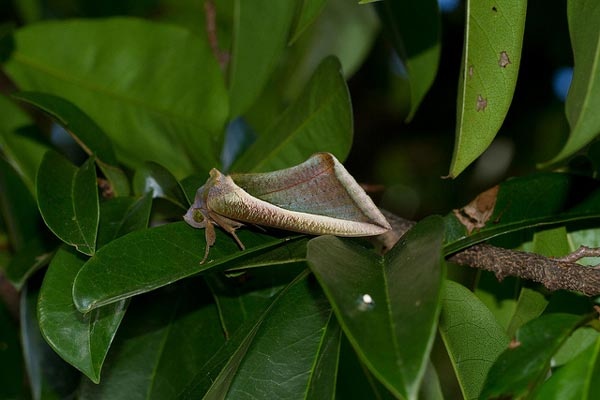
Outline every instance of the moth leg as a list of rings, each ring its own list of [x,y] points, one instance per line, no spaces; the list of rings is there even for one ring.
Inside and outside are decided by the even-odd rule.
[[[211,214],[211,219],[215,221],[220,227],[228,233],[234,238],[241,250],[245,250],[245,247],[241,241],[236,235],[235,230],[244,225],[243,224],[225,217],[220,216],[216,214]]]
[[[204,264],[207,260],[210,248],[214,245],[216,238],[215,232],[213,224],[209,221],[207,221],[205,228],[205,236],[206,244],[204,256],[200,262],[200,264]]]

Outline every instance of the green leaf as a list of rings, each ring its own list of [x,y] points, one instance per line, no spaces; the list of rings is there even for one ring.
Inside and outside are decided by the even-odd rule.
[[[526,12],[526,1],[503,0],[488,2],[470,0],[466,1],[466,23],[463,55],[459,85],[455,146],[449,173],[449,177],[456,177],[486,150],[500,128],[505,118],[512,100],[520,64],[522,43]]]
[[[596,342],[600,336],[600,332],[588,325],[589,326],[583,326],[575,330],[572,335],[568,338],[558,351],[554,355],[552,359],[552,367],[554,368],[562,366],[570,362],[577,357],[583,352],[588,350],[588,348]]]
[[[213,303],[208,289],[201,279],[196,278],[172,285],[132,301],[104,365],[101,384],[96,385],[87,380],[83,382],[80,393],[80,399],[140,400],[149,399],[178,399],[183,389],[207,362],[224,341],[216,309]]]
[[[592,399],[597,397],[600,390],[600,364],[598,361],[598,356],[600,352],[600,337],[595,342],[584,351],[579,354],[579,356],[557,371],[541,386],[540,390],[535,393],[535,399],[540,399],[547,400],[556,399],[564,400],[571,399],[575,400],[580,399]]]
[[[548,314],[532,321],[520,328],[517,332],[515,346],[504,351],[490,369],[481,393],[481,398],[495,398],[504,397],[519,398],[529,395],[544,380],[550,366],[551,359],[554,354],[577,327],[590,318],[567,314]]]
[[[38,229],[41,221],[39,215],[36,211],[36,204],[32,195],[19,175],[10,164],[0,157],[0,207],[3,219],[11,246],[14,251],[20,251],[27,243],[38,235]]]
[[[600,217],[600,186],[597,180],[574,175],[553,173],[539,173],[505,181],[500,186],[493,212],[483,228],[474,230],[469,235],[464,225],[459,222],[454,213],[450,213],[445,217],[446,227],[446,239],[445,250],[446,254],[450,254],[479,242],[492,238],[496,236],[539,226]]]
[[[4,66],[6,72],[21,90],[38,91],[59,96],[73,103],[93,119],[112,140],[120,160],[132,167],[139,166],[143,161],[152,160],[167,166],[180,178],[199,168],[206,170],[217,165],[222,132],[227,116],[227,96],[221,72],[205,39],[179,27],[130,18],[109,18],[111,19],[55,21],[25,26],[15,33],[16,49],[11,58]]]
[[[0,398],[7,399],[16,399],[25,397],[23,391],[24,373],[22,352],[18,332],[17,325],[8,311],[3,302],[0,301],[0,342],[2,345],[0,347],[0,373]]]
[[[88,155],[93,155],[97,164],[103,171],[111,183],[115,195],[128,195],[129,189],[126,176],[117,166],[117,159],[111,141],[97,124],[79,108],[70,102],[60,97],[40,92],[21,92],[13,95],[13,97],[36,107],[46,112],[69,133]]]
[[[32,127],[33,122],[29,116],[4,96],[0,95],[0,144],[3,152],[9,161],[16,169],[23,178],[31,193],[35,194],[35,177],[44,154],[50,148],[41,140],[41,136],[37,130]]]
[[[266,307],[277,293],[290,282],[302,271],[307,267],[304,263],[298,263],[294,266],[286,265],[275,265],[269,268],[255,268],[244,272],[240,275],[229,277],[221,273],[207,274],[205,278],[210,288],[218,308],[224,332],[227,338],[231,337],[235,331],[247,321],[255,319]],[[275,249],[284,249],[290,246],[281,246]],[[290,244],[301,242],[297,241]]]
[[[349,152],[352,140],[352,114],[348,90],[340,70],[341,66],[336,58],[330,57],[323,61],[300,96],[268,130],[262,134],[252,146],[233,164],[232,171],[272,171],[300,164],[315,152],[324,151],[330,152],[343,161]]]
[[[465,399],[477,398],[482,387],[487,372],[496,358],[508,345],[509,339],[490,311],[485,306],[472,292],[459,284],[449,280],[445,282],[440,323],[440,332],[457,377],[463,395]]]
[[[548,164],[558,162],[572,155],[593,140],[600,132],[600,117],[596,111],[600,106],[600,26],[596,23],[600,18],[600,9],[594,1],[584,0],[568,0],[567,5],[567,14],[574,58],[574,68],[572,81],[566,101],[565,110],[570,127],[569,138],[560,152]]]
[[[48,264],[53,256],[58,243],[45,238],[35,238],[31,240],[18,252],[14,255],[6,267],[5,276],[19,291],[30,276],[42,267]]]
[[[134,193],[139,196],[148,193],[152,193],[152,197],[157,198],[164,198],[186,211],[191,203],[176,178],[172,175],[170,171],[161,165],[153,162],[147,162],[136,171],[133,180]]]
[[[299,12],[296,13],[296,16],[289,42],[290,44],[295,42],[314,21],[319,15],[327,3],[327,0],[299,0]]]
[[[246,396],[250,398],[306,398],[310,394],[327,396],[313,398],[331,398],[334,390],[339,349],[340,329],[333,317],[330,306],[325,296],[312,285],[305,272],[279,293],[268,308],[249,331],[214,381],[204,398],[211,399],[231,398],[236,399]]]
[[[236,232],[246,247],[246,251],[241,252],[231,237],[217,229],[216,245],[212,247],[208,261],[204,264],[199,264],[203,256],[205,242],[203,230],[194,229],[182,221],[140,231],[134,232],[112,241],[100,249],[83,267],[76,278],[73,290],[74,303],[81,312],[86,312],[101,306],[162,287],[176,281],[219,266],[226,268],[226,262],[285,244],[288,240],[244,230]]]
[[[31,397],[35,400],[50,399],[74,398],[81,375],[73,368],[59,357],[44,340],[41,334],[36,314],[39,291],[30,281],[21,292],[20,311],[21,339],[28,380],[31,390]]]
[[[508,336],[512,337],[521,326],[538,317],[542,314],[548,304],[548,302],[542,294],[534,290],[526,288],[522,288],[518,299],[514,313],[510,321],[507,331]]]
[[[128,197],[122,197],[113,199],[103,202],[100,206],[100,217],[97,242],[99,248],[113,240],[130,232],[143,229],[148,226],[152,203],[152,198],[150,192],[139,199]]]
[[[245,113],[261,93],[273,70],[279,61],[286,44],[297,2],[291,1],[285,1],[255,0],[251,3],[241,0],[235,0],[234,25],[234,35],[229,72],[230,114],[231,119]]]
[[[411,399],[416,398],[429,356],[435,332],[440,305],[440,291],[445,270],[441,252],[443,233],[442,218],[432,217],[418,223],[384,258],[354,242],[330,236],[322,236],[309,241],[307,259],[330,301],[346,335],[364,363],[395,395]]]
[[[54,151],[48,151],[43,159],[37,177],[37,186],[38,206],[46,224],[55,235],[68,244],[76,247],[78,251],[88,255],[94,254],[95,250],[99,216],[99,209],[96,176],[93,157],[89,159],[79,169],[74,166],[66,159]]]
[[[437,3],[437,0],[430,0],[424,1],[420,0],[404,1],[386,0],[375,5],[388,36],[391,40],[400,59],[406,71],[406,76],[410,89],[410,112],[406,118],[406,122],[412,119],[423,99],[432,85],[437,73],[441,51],[440,40],[441,21]]]
[[[45,275],[38,302],[38,316],[40,328],[45,339],[56,352],[66,361],[82,372],[94,382],[98,383],[100,379],[100,373],[105,357],[126,309],[126,300],[100,308],[86,314],[79,313],[73,304],[72,295],[72,286],[76,275],[85,262],[85,258],[71,249],[62,248],[55,255]]]

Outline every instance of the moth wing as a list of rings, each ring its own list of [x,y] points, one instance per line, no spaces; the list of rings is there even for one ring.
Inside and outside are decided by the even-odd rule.
[[[234,174],[230,176],[233,182],[254,198],[259,199],[285,210],[307,214],[320,216],[375,225],[386,230],[391,229],[390,225],[370,198],[347,171],[341,163],[330,153],[316,153],[302,164],[286,169],[266,173],[244,174]]]

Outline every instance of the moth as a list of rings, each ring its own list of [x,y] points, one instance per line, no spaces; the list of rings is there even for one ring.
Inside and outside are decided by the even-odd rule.
[[[336,158],[331,153],[316,153],[306,161],[294,167],[271,172],[225,175],[213,167],[206,183],[197,190],[195,201],[184,216],[184,220],[193,227],[205,229],[206,248],[201,264],[206,261],[210,248],[215,242],[215,224],[233,236],[241,250],[246,249],[234,231],[247,224],[269,227],[313,235],[330,235],[354,237],[379,235],[391,230],[391,226],[370,198]]]

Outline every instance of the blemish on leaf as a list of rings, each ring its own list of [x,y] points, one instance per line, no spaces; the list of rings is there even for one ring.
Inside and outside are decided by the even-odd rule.
[[[466,206],[460,209],[453,210],[454,214],[461,224],[465,226],[469,235],[475,229],[480,229],[484,227],[492,215],[494,210],[499,189],[498,185],[495,186],[480,194]]]
[[[495,6],[493,6],[492,9],[493,12],[497,12],[497,7]]]
[[[109,181],[107,179],[101,178],[97,178],[97,183],[101,193],[102,197],[106,199],[110,199],[114,197],[114,193],[113,188]]]
[[[513,338],[509,344],[508,347],[510,349],[514,349],[520,346],[521,346],[521,342]]]
[[[472,77],[474,72],[474,68],[472,64],[470,67],[469,65],[468,72],[469,77]]]
[[[503,68],[506,68],[509,64],[513,63],[510,60],[506,51],[502,51],[500,54],[500,59],[499,57],[498,65]]]
[[[480,95],[478,95],[476,109],[477,112],[486,110],[487,105],[487,99],[484,98]]]

